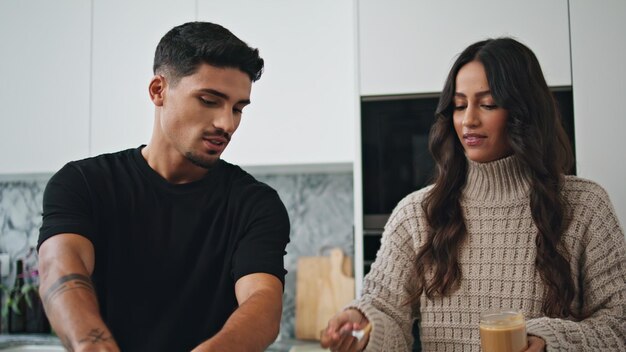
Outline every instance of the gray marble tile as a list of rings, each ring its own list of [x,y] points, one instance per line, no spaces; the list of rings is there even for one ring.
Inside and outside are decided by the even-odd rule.
[[[0,182],[0,253],[8,253],[11,261],[11,270],[15,260],[19,258],[26,259],[27,270],[36,265],[36,257],[34,251],[37,242],[39,229],[41,222],[42,196],[47,180],[29,180],[27,181],[8,181]],[[12,285],[14,278],[13,270],[10,275],[2,280],[5,285]]]
[[[255,177],[276,189],[288,210],[291,223],[291,241],[288,245],[284,263],[288,271],[284,296],[284,305],[280,336],[285,339],[294,337],[295,309],[295,284],[297,260],[299,256],[319,255],[325,248],[340,247],[347,253],[353,253],[353,185],[351,172],[324,173],[272,174],[256,175]],[[0,252],[8,253],[13,261],[17,258],[24,257],[36,246],[41,219],[42,197],[47,179],[18,181],[0,181]],[[13,283],[13,275],[5,278],[5,283]]]

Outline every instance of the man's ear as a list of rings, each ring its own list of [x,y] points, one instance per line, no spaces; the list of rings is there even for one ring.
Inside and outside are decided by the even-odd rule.
[[[155,75],[150,82],[149,87],[149,91],[150,97],[153,102],[155,106],[162,106],[163,104],[165,93],[166,84],[165,77],[161,75]]]

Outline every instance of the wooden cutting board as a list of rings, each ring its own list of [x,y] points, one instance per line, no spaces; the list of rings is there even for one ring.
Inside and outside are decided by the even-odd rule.
[[[295,331],[297,339],[319,340],[321,330],[326,327],[329,319],[355,298],[355,284],[352,275],[352,264],[350,258],[344,255],[340,248],[335,248],[330,251],[330,256],[322,256],[302,257],[298,259],[296,279],[296,318]]]

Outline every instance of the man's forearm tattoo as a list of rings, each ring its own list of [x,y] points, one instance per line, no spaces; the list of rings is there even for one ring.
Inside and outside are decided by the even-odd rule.
[[[105,333],[102,329],[94,328],[89,332],[85,338],[78,340],[78,344],[86,343],[89,344],[96,344],[108,341],[112,341],[113,337],[110,335]],[[70,352],[74,351],[72,344],[68,336],[64,335],[59,337],[64,347]]]
[[[78,274],[71,274],[61,277],[55,282],[54,282],[46,292],[43,298],[44,304],[46,305],[53,299],[60,294],[70,290],[77,289],[85,289],[94,293],[95,295],[95,290],[91,282],[90,278],[84,275]]]
[[[112,336],[107,334],[106,333],[106,332],[98,328],[94,328],[96,329],[92,329],[88,334],[87,337],[82,339],[77,342],[82,343],[86,343],[95,344],[112,340]]]

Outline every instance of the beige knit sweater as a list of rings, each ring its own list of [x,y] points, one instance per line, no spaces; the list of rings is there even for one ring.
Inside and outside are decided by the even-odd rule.
[[[537,230],[532,220],[529,205],[529,185],[514,156],[482,165],[469,161],[467,182],[461,198],[468,235],[460,251],[462,278],[459,289],[449,296],[430,300],[422,296],[420,304],[413,307],[404,305],[414,287],[414,260],[426,233],[427,223],[420,204],[429,188],[412,193],[398,204],[385,227],[380,250],[369,274],[365,277],[362,297],[352,304],[364,313],[374,325],[366,351],[410,351],[413,339],[411,333],[412,321],[418,318],[423,351],[481,351],[478,325],[480,311],[492,308],[512,308],[522,310],[527,318],[527,333],[541,337],[547,342],[547,351],[626,351],[626,246],[624,236],[606,192],[594,182],[571,176],[565,178],[563,193],[570,206],[566,214],[570,224],[564,235],[564,244],[571,255],[571,268],[577,288],[574,308],[591,316],[580,322],[542,317],[544,286],[534,266],[536,252],[535,239]]]

